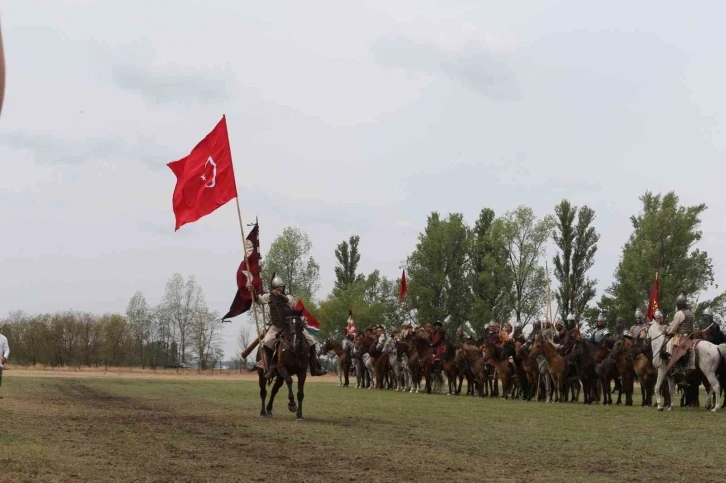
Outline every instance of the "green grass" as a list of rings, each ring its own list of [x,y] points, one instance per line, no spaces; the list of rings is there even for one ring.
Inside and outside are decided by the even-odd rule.
[[[659,476],[670,481],[722,478],[724,416],[699,409],[679,409],[659,414],[654,408],[585,406],[581,404],[553,404],[360,390],[319,383],[306,385],[305,422],[298,422],[286,408],[286,388],[280,390],[273,418],[261,418],[257,382],[235,381],[7,377],[3,382],[0,418],[4,430],[0,431],[0,481],[136,480],[141,481],[265,481],[281,478],[291,481],[579,481],[651,481]]]

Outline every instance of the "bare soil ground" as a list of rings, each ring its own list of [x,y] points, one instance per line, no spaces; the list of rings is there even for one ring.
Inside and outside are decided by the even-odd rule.
[[[260,418],[259,387],[248,376],[195,376],[102,375],[85,372],[57,377],[31,375],[13,370],[6,372],[0,394],[0,481],[140,481],[144,482],[179,481],[367,481],[630,481],[723,479],[726,450],[723,444],[724,414],[680,408],[670,413],[657,413],[653,408],[587,406],[580,404],[550,405],[486,399],[360,390],[315,382],[306,386],[305,422],[298,422],[286,408],[286,389],[278,395],[273,418]]]

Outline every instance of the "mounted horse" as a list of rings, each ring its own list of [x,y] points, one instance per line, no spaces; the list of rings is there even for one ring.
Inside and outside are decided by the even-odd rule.
[[[554,344],[548,341],[541,335],[536,337],[530,352],[531,357],[535,358],[540,355],[543,355],[547,362],[547,369],[551,377],[554,384],[554,396],[555,402],[560,402],[564,394],[564,382],[566,367],[564,358],[558,352]],[[547,402],[551,401],[548,396]]]
[[[288,411],[296,412],[297,420],[303,420],[302,410],[304,397],[304,386],[308,369],[310,352],[307,341],[303,333],[304,323],[301,316],[286,317],[284,326],[278,335],[278,339],[273,360],[276,364],[277,373],[267,406],[265,406],[266,391],[265,387],[267,380],[265,372],[262,368],[258,368],[258,375],[262,407],[260,416],[271,416],[275,396],[284,382],[288,386]],[[292,376],[296,376],[298,384],[297,397],[297,405],[293,396],[292,383]],[[257,361],[261,360],[261,351],[258,351]]]
[[[667,336],[664,327],[653,321],[648,328],[646,341],[650,343],[653,355],[653,366],[658,370],[658,377],[654,388],[659,411],[664,411],[663,400],[660,391],[663,381],[667,379],[671,400],[668,409],[672,411],[675,392],[675,381],[673,372],[668,369],[668,356],[662,352],[666,343]],[[717,412],[721,407],[720,385],[715,373],[721,362],[726,356],[726,344],[715,345],[707,341],[698,341],[693,349],[695,358],[695,365],[707,379],[711,386],[708,396],[715,398],[715,404],[711,412]]]
[[[329,338],[324,343],[319,351],[319,355],[326,354],[332,351],[337,356],[338,360],[339,387],[349,387],[349,375],[351,367],[352,351],[352,344],[348,341],[345,348],[333,338]]]

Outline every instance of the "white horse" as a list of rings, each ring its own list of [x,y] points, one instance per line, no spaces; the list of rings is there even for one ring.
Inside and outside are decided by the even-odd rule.
[[[666,374],[667,361],[661,357],[661,349],[666,339],[666,332],[667,326],[662,326],[653,320],[648,327],[647,338],[650,342],[653,354],[653,365],[657,371],[658,375],[654,390],[655,391],[658,410],[663,411],[663,398],[660,390],[664,379],[667,379],[671,400],[669,411],[673,409],[676,397],[674,377],[672,373]],[[726,359],[726,344],[716,345],[702,339],[695,348],[696,364],[712,386],[707,396],[715,395],[715,405],[711,412],[717,412],[721,407],[720,386],[716,376],[716,372],[722,358]]]

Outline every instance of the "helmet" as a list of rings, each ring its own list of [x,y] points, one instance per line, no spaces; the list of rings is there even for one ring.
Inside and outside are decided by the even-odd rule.
[[[655,311],[654,318],[662,318],[663,316],[662,312],[658,309]]]
[[[683,308],[687,305],[687,301],[685,295],[682,294],[678,296],[676,300],[676,306],[679,308]]]
[[[513,328],[518,329],[522,327],[522,325],[520,321],[516,321]]]
[[[555,325],[558,326],[564,326],[564,324],[561,318],[559,316],[555,321]]]
[[[272,280],[271,284],[271,288],[274,289],[280,287],[285,287],[285,284],[281,277],[275,275]]]
[[[598,315],[597,321],[605,321],[605,318],[603,313],[601,311]]]
[[[637,311],[636,309],[635,315],[636,320],[638,318],[642,318],[643,316],[642,312],[638,309]]]
[[[570,321],[574,321],[575,319],[575,317],[573,313],[569,313],[567,316],[567,320]]]
[[[703,311],[703,315],[713,317],[713,310],[709,307]]]

